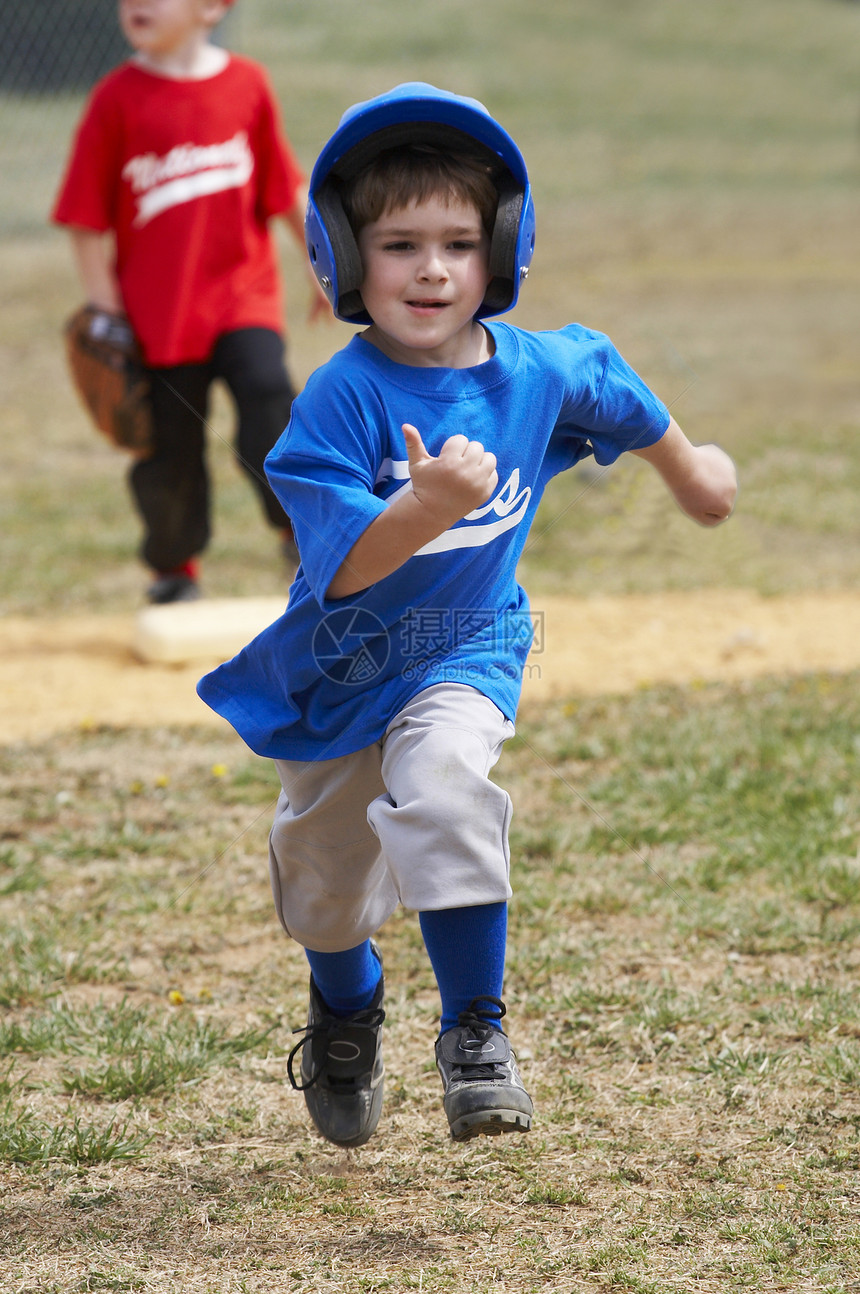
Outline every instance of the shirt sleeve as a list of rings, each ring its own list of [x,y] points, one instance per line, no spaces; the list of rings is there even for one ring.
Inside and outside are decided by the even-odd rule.
[[[258,213],[262,221],[290,211],[295,204],[298,192],[305,181],[305,176],[282,126],[277,102],[265,71],[261,68],[262,90],[255,144],[259,180]]]
[[[290,518],[301,555],[303,572],[320,606],[327,605],[325,595],[330,583],[357,539],[386,507],[385,501],[374,493],[377,455],[374,435],[367,427],[357,407],[350,407],[348,392],[316,394],[321,384],[316,373],[300,396],[294,401],[289,426],[266,460],[266,473],[274,492]]]
[[[116,204],[120,151],[121,119],[118,104],[111,105],[109,91],[104,85],[96,87],[86,106],[74,138],[66,170],[51,215],[52,221],[57,224],[78,226],[101,232],[114,228],[116,221]]]
[[[647,447],[662,439],[671,419],[667,407],[623,358],[607,336],[590,332],[581,353],[565,412],[565,421],[580,434],[585,433],[597,464],[610,465],[624,452]]]

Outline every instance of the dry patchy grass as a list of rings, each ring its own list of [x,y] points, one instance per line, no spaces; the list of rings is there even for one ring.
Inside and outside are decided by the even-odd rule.
[[[346,1153],[320,1140],[285,1078],[286,1055],[306,1007],[306,967],[275,923],[265,875],[265,838],[276,788],[270,770],[228,738],[200,730],[78,733],[49,746],[7,750],[0,779],[15,798],[3,824],[4,971],[0,974],[3,1190],[0,1283],[8,1290],[274,1291],[660,1291],[844,1291],[860,1281],[860,1013],[856,993],[860,884],[857,862],[857,677],[649,693],[558,708],[524,727],[500,767],[515,800],[515,885],[507,985],[512,1035],[538,1111],[531,1135],[463,1146],[449,1142],[432,1055],[437,996],[413,914],[399,913],[381,933],[388,979],[386,1110],[377,1136],[362,1150]],[[781,824],[762,842],[765,805]]]
[[[305,1009],[306,967],[275,926],[262,863],[275,785],[234,740],[204,730],[88,731],[0,755],[2,944],[0,1285],[19,1294],[104,1290],[231,1294],[247,1291],[510,1291],[784,1291],[835,1294],[860,1287],[860,1023],[857,998],[857,676],[579,703],[527,725],[499,770],[517,805],[509,983],[512,1034],[538,1108],[530,1137],[464,1147],[448,1142],[431,1055],[437,998],[412,915],[397,916],[381,934],[389,980],[386,1117],[377,1138],[351,1155],[320,1142],[284,1080],[286,1056]],[[361,5],[249,2],[239,29],[246,50],[268,61],[306,166],[348,102],[412,75],[480,95],[515,133],[530,162],[539,216],[538,253],[516,322],[550,328],[576,318],[607,331],[697,440],[717,438],[737,457],[744,486],[733,525],[707,536],[668,514],[663,493],[636,464],[558,483],[548,495],[523,570],[531,591],[592,593],[725,584],[767,591],[856,587],[860,566],[857,530],[857,110],[854,56],[858,7],[827,0],[604,5],[601,0]],[[0,377],[4,387],[1,607],[28,613],[136,608],[142,584],[120,460],[90,431],[64,375],[58,328],[79,295],[61,236],[39,233],[73,114],[66,102],[18,120],[37,190],[16,190],[16,156],[4,154],[4,214],[20,235],[1,243]],[[216,533],[207,575],[212,594],[278,590],[283,574],[228,454],[229,416],[222,402],[215,411]],[[300,380],[345,337],[301,327],[301,266],[284,247],[293,300],[293,365]]]

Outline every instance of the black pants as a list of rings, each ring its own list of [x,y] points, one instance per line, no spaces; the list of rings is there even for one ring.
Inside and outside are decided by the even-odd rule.
[[[290,522],[266,480],[263,465],[266,456],[286,426],[295,392],[284,363],[284,342],[276,332],[263,328],[246,328],[219,337],[209,362],[150,370],[156,446],[153,457],[133,465],[130,474],[130,487],[144,526],[141,558],[156,571],[171,571],[203,551],[210,538],[210,483],[206,457],[206,428],[211,384],[220,377],[226,384],[236,404],[237,422],[234,448],[238,462],[257,491],[266,518],[272,526],[287,530]]]

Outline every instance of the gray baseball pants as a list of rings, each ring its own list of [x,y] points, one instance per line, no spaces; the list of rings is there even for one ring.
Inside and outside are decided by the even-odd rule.
[[[488,778],[514,726],[487,697],[467,685],[446,683],[432,686],[416,696],[395,716],[378,743],[348,755],[318,762],[275,760],[282,787],[270,836],[270,874],[276,909],[285,931],[304,947],[323,952],[337,952],[356,947],[380,928],[400,903],[417,912],[505,902],[510,896],[508,831],[512,807],[508,794]]]

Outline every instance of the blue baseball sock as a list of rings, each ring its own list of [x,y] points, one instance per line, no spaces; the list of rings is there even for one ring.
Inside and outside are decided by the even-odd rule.
[[[484,995],[501,997],[504,977],[507,927],[507,903],[498,903],[462,908],[419,912],[421,931],[436,979],[442,1002],[440,1032],[444,1032],[457,1024],[458,1015],[468,1007],[474,998]]]
[[[380,962],[369,939],[351,950],[334,953],[320,952],[304,949],[316,987],[334,1016],[348,1016],[369,1006],[375,994],[382,972]]]

